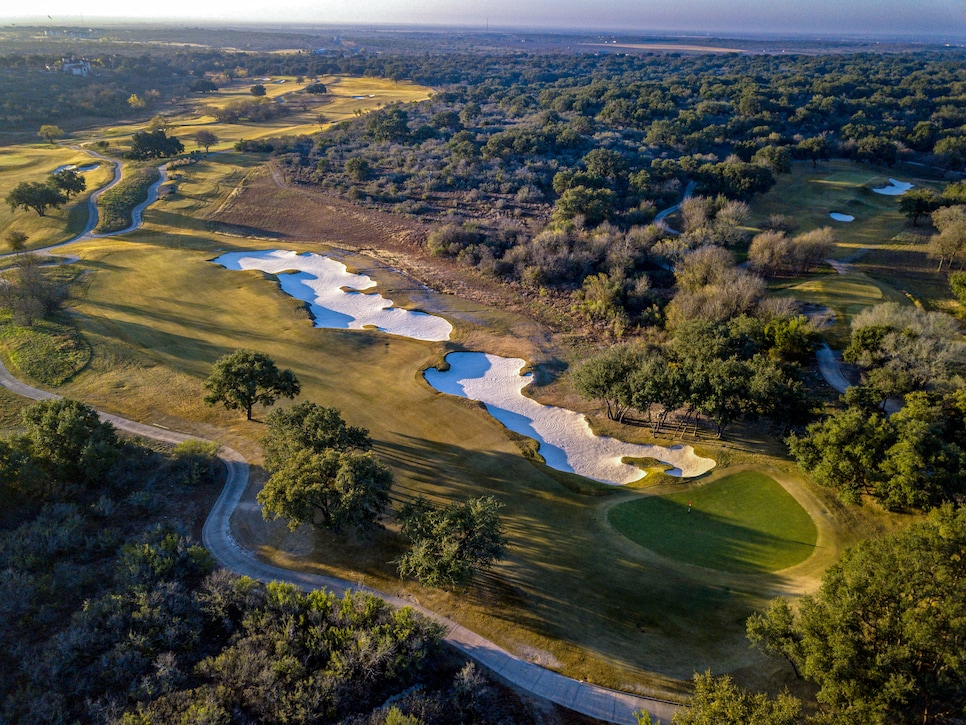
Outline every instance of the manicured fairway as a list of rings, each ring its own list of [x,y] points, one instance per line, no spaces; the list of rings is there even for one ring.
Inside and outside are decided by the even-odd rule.
[[[727,476],[705,486],[661,496],[650,496],[616,506],[609,512],[609,521],[614,528],[633,541],[664,556],[689,563],[731,572],[756,572],[780,570],[804,561],[813,552],[817,537],[816,527],[806,512],[778,482],[760,472],[746,471]]]

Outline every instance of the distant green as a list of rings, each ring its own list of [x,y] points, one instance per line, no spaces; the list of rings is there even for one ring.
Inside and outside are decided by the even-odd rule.
[[[801,562],[810,556],[817,540],[817,529],[809,515],[777,481],[758,471],[746,471],[733,474],[706,485],[665,495],[645,497],[615,506],[609,513],[609,522],[619,532],[636,543],[666,557],[692,564],[729,572],[754,573],[780,570]]]

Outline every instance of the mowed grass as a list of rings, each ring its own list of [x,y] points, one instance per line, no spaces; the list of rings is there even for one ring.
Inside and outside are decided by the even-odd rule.
[[[844,160],[822,161],[814,169],[810,162],[793,162],[791,174],[777,175],[777,184],[768,193],[752,200],[750,225],[761,227],[772,214],[782,214],[794,220],[800,232],[831,225],[839,241],[833,257],[846,257],[860,249],[889,243],[906,229],[906,217],[899,212],[899,197],[877,194],[871,189],[886,186],[890,176],[922,186],[934,186],[931,182],[906,177],[885,168],[863,165]],[[847,223],[834,221],[829,216],[833,211],[854,216],[855,220]]]
[[[763,473],[749,470],[730,475],[708,484],[660,496],[649,496],[615,506],[609,512],[609,520],[612,526],[632,541],[661,555],[690,564],[736,573],[777,571],[801,563],[814,552],[818,531],[810,516],[778,482]]]
[[[843,348],[849,344],[851,319],[857,314],[868,307],[887,302],[895,302],[901,304],[911,304],[910,300],[899,291],[880,281],[875,280],[860,271],[846,274],[829,273],[814,277],[803,282],[796,283],[780,288],[779,294],[792,296],[802,302],[827,307],[835,314],[831,327],[823,331],[830,344],[837,349]]]
[[[91,192],[110,181],[113,175],[111,165],[102,161],[97,169],[83,173],[88,189],[59,209],[49,209],[44,217],[40,217],[32,210],[13,209],[4,201],[12,189],[21,182],[46,182],[55,168],[69,163],[82,166],[98,162],[88,154],[66,147],[47,144],[38,144],[0,148],[0,253],[7,250],[5,238],[9,231],[16,230],[28,235],[27,248],[38,248],[65,241],[82,230],[88,219],[87,200]]]
[[[381,78],[334,76],[320,77],[330,93],[323,95],[310,95],[306,110],[302,110],[299,100],[301,92],[310,80],[297,84],[294,77],[273,76],[272,81],[260,82],[266,89],[266,98],[283,100],[290,105],[291,112],[277,119],[261,122],[220,123],[205,111],[205,106],[223,107],[233,101],[254,99],[249,89],[259,81],[247,79],[202,96],[193,96],[168,116],[168,135],[179,137],[188,152],[197,147],[192,137],[200,130],[212,131],[220,142],[211,147],[211,151],[231,149],[236,141],[278,136],[307,135],[319,133],[321,129],[317,118],[320,113],[325,116],[325,127],[395,102],[418,102],[428,98],[433,90],[424,86]],[[145,123],[110,127],[97,136],[125,149],[133,133],[144,129]]]

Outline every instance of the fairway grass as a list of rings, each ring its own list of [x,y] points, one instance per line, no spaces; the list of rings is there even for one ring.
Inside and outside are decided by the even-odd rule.
[[[815,524],[803,508],[778,482],[761,472],[748,470],[726,476],[708,484],[669,494],[648,496],[614,506],[609,511],[608,520],[615,529],[634,542],[663,556],[690,564],[735,573],[756,573],[782,570],[803,562],[814,552],[818,534]]]
[[[49,209],[43,218],[31,210],[13,210],[3,201],[13,188],[21,182],[45,182],[49,180],[51,172],[59,166],[70,164],[86,165],[92,163],[91,156],[84,152],[65,147],[46,144],[0,148],[0,253],[7,252],[5,239],[8,232],[14,230],[23,232],[28,236],[27,248],[34,249],[65,241],[81,231],[88,220],[88,198],[93,191],[109,182],[114,175],[110,163],[103,162],[95,169],[82,173],[88,186],[84,193],[74,197],[60,209]]]

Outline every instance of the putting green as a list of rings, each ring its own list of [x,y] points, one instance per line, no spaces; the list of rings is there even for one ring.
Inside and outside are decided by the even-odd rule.
[[[610,510],[608,520],[616,530],[636,543],[666,557],[693,564],[730,572],[749,573],[776,571],[804,561],[813,553],[817,537],[817,529],[811,518],[792,496],[775,480],[758,471],[746,471],[727,476],[704,486],[661,496],[649,496],[618,505]]]

